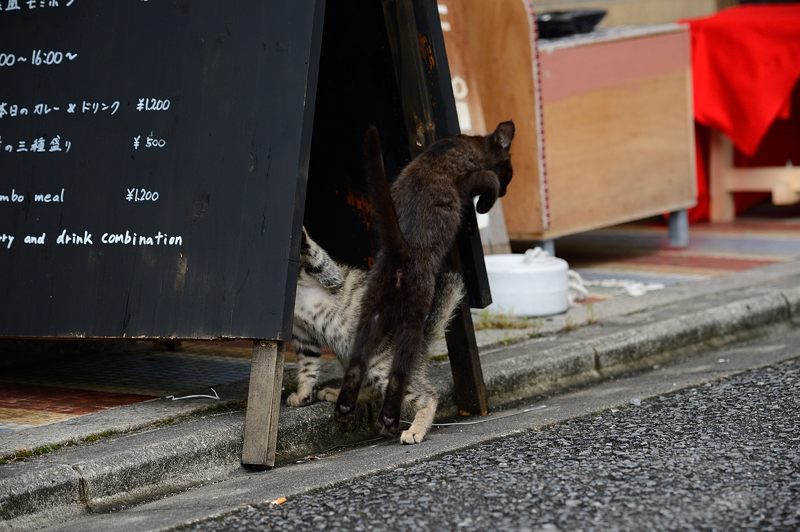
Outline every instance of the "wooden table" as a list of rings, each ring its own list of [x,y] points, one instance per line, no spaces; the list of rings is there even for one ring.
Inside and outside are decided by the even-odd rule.
[[[745,191],[770,192],[774,204],[790,204],[800,202],[800,170],[785,163],[796,156],[796,130],[788,129],[783,136],[769,134],[781,119],[800,120],[797,97],[792,95],[800,79],[800,3],[766,5],[750,5],[727,9],[708,17],[688,20],[693,42],[692,55],[696,122],[711,129],[708,157],[710,207],[702,201],[694,218],[702,218],[708,208],[712,221],[732,221],[735,215],[734,192]],[[734,146],[747,158],[752,157],[759,164],[773,164],[777,166],[759,166],[738,167],[734,165]],[[704,186],[705,167],[701,165],[698,170],[699,186]],[[760,156],[766,149],[774,155],[766,160]],[[774,160],[779,152],[784,152],[784,160]]]

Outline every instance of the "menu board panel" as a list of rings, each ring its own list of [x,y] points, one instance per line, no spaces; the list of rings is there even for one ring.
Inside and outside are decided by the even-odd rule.
[[[140,337],[285,339],[290,332],[299,230],[302,219],[323,12],[322,0],[236,0],[0,0],[0,337]]]

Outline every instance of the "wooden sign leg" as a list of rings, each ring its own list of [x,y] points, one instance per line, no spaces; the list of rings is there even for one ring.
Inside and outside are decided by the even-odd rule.
[[[266,469],[274,467],[284,362],[284,341],[255,341],[254,346],[251,367],[244,432],[244,440],[242,458],[242,464],[255,469]]]
[[[457,406],[461,415],[488,415],[488,400],[469,305],[465,297],[457,307],[455,315],[446,333],[446,341],[453,379]]]

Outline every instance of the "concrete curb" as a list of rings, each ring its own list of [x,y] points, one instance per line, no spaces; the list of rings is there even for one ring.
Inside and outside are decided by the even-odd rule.
[[[627,330],[616,331],[591,339],[582,339],[539,352],[536,357],[527,356],[535,345],[535,341],[524,342],[503,350],[501,363],[484,364],[484,375],[493,405],[516,401],[521,397],[533,397],[575,386],[583,385],[681,357],[704,347],[717,346],[758,336],[766,328],[790,324],[793,316],[798,316],[791,309],[800,309],[800,289],[793,293],[776,291],[771,293]]]
[[[567,332],[528,340],[482,352],[483,369],[492,407],[562,390],[681,357],[699,349],[753,337],[772,327],[787,327],[800,324],[800,273],[788,267],[782,275],[750,276],[747,287],[721,279],[717,292],[707,286],[692,295],[682,287],[673,294],[658,294],[649,307],[645,298],[638,299],[631,312],[598,312],[600,320]],[[243,418],[242,412],[228,412],[192,419],[157,429],[112,437],[98,442],[65,449],[27,461],[0,466],[0,528],[29,528],[89,511],[99,511],[152,498],[220,478],[239,469]],[[302,409],[282,409],[277,455],[282,463],[371,437],[367,414],[358,432],[343,435],[331,419],[331,405],[318,403]],[[445,362],[434,367],[431,375],[440,385],[441,404],[437,417],[449,417],[456,413],[449,367]]]
[[[21,521],[17,526],[24,528],[34,526],[42,518],[52,519],[67,518],[81,513],[83,509],[80,492],[81,484],[80,476],[69,465],[49,464],[28,464],[28,466],[12,468],[0,483],[0,528],[14,528],[16,521]]]

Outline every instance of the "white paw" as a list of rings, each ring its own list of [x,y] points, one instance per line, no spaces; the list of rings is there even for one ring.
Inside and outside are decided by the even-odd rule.
[[[313,397],[311,394],[301,395],[295,392],[288,396],[285,403],[289,406],[295,407],[306,406],[313,402]]]
[[[332,402],[336,402],[340,393],[340,389],[327,387],[317,392],[317,398],[322,401]]]
[[[427,431],[425,430],[421,430],[413,426],[408,429],[402,432],[400,437],[401,443],[406,444],[415,444],[419,443],[423,441],[426,435]]]

